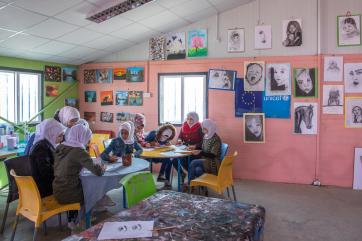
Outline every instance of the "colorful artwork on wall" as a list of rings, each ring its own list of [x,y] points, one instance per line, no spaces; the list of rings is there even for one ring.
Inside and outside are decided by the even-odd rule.
[[[63,81],[68,81],[72,82],[77,81],[77,69],[74,67],[63,67],[62,70]]]
[[[307,102],[295,102],[294,105],[294,130],[293,130],[295,134],[317,134],[317,123],[318,105],[317,103]]]
[[[116,91],[115,97],[116,101],[116,105],[122,105],[120,106],[128,105],[128,91]]]
[[[128,121],[129,119],[130,113],[126,112],[120,112],[116,113],[116,120],[120,122]]]
[[[85,91],[84,94],[85,98],[85,102],[96,102],[97,97],[96,92],[97,91],[93,91],[94,90],[90,91]]]
[[[237,77],[235,87],[236,85],[235,92],[235,116],[238,117],[243,117],[244,112],[245,113],[254,112],[254,113],[263,112],[262,106],[263,102],[263,92],[259,91],[245,91],[244,88],[244,81],[242,78],[238,78]]]
[[[208,74],[209,79],[208,84],[209,82],[209,89],[213,89],[230,90],[234,90],[234,86],[236,75],[236,71],[228,70],[214,69],[210,69],[209,72],[209,76]]]
[[[96,71],[97,83],[112,83],[112,69],[97,69]]]
[[[59,92],[58,94],[59,86],[57,85],[46,84],[46,96],[50,97],[54,97],[58,96]]]
[[[244,122],[243,128],[244,132],[244,143],[265,143],[265,118],[264,113],[245,113],[243,114]]]
[[[90,123],[95,123],[96,121],[96,112],[84,112],[84,119]]]
[[[61,68],[57,66],[45,66],[44,75],[44,79],[45,81],[54,82],[61,82]]]
[[[100,94],[100,98],[101,104],[102,106],[107,105],[113,105],[113,91],[101,91]]]
[[[362,128],[362,97],[346,97],[345,110],[345,127],[348,128]]]
[[[322,111],[323,109],[323,114],[343,114],[344,98],[343,85],[323,85],[323,106]]]
[[[152,60],[164,60],[165,58],[165,48],[164,50],[165,42],[165,36],[157,36],[149,39],[149,59]]]
[[[166,36],[165,50],[166,54],[166,59],[168,60],[181,59],[185,59],[186,57],[186,47],[185,32],[176,32],[172,33],[167,33]]]
[[[79,99],[77,98],[65,98],[65,106],[70,106],[75,108],[79,110]]]
[[[143,104],[143,91],[129,91],[128,94],[128,105],[135,106],[142,106]]]
[[[266,118],[273,118],[290,119],[290,111],[291,97],[290,95],[286,95],[280,96],[282,95],[276,96],[266,96],[266,94],[264,94],[262,108]]]
[[[272,64],[267,64],[266,69],[266,85],[265,83],[266,96],[278,96],[291,95],[292,86],[291,83],[291,73],[290,64],[288,63],[270,63]]]
[[[96,83],[96,70],[84,70],[84,83],[87,84],[91,84]]]
[[[128,69],[127,67],[126,77],[126,81],[129,82],[144,82],[144,67],[129,67]]]
[[[188,57],[199,57],[206,56],[208,55],[207,30],[205,29],[200,29],[198,30],[193,30],[188,32]]]
[[[245,91],[264,91],[265,87],[265,62],[261,61],[254,61],[250,62],[246,61],[244,63],[244,87]]]
[[[126,78],[126,68],[116,68],[114,69],[113,70],[113,79],[116,80],[125,80]]]
[[[101,122],[104,122],[113,123],[113,113],[107,112],[101,112],[100,119]]]
[[[339,47],[346,46],[352,46],[361,45],[361,15],[359,14],[357,15],[341,16],[337,16],[337,39],[338,45]]]
[[[294,71],[294,96],[297,97],[301,97],[303,98],[308,97],[312,97],[316,98],[318,95],[318,86],[317,73],[317,69],[315,68],[295,68]]]

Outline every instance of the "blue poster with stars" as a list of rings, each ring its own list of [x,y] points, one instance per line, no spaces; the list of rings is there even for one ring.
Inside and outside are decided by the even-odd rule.
[[[262,110],[263,96],[264,91],[244,91],[244,82],[242,78],[237,78],[236,80],[235,97],[235,116],[238,117],[243,117],[244,112],[245,113],[260,113],[264,110]]]
[[[264,94],[263,99],[263,112],[265,113],[265,117],[268,118],[275,118],[290,119],[290,107],[291,97],[290,95],[272,96],[265,96]]]

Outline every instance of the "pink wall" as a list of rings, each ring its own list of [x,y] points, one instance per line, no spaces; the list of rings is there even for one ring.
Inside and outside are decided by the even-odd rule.
[[[234,174],[236,178],[292,183],[299,183],[310,184],[316,176],[321,180],[322,184],[352,187],[354,146],[362,146],[362,140],[358,139],[356,132],[360,132],[360,129],[344,129],[344,115],[321,115],[321,109],[318,114],[319,126],[319,135],[299,135],[293,134],[293,119],[266,119],[266,144],[243,144],[243,119],[234,117],[234,92],[215,90],[209,90],[209,118],[215,120],[218,126],[218,132],[224,142],[230,144],[229,153],[237,149],[239,155],[234,165]],[[225,59],[202,59],[169,61],[104,63],[81,65],[80,70],[80,78],[81,82],[79,90],[81,114],[85,111],[97,111],[97,120],[94,129],[108,129],[117,130],[117,123],[109,124],[99,121],[100,111],[117,112],[126,111],[134,113],[140,112],[145,113],[147,120],[146,130],[157,128],[158,116],[158,73],[195,72],[206,72],[211,68],[231,69],[237,71],[237,77],[243,77],[243,61],[257,60],[269,63],[290,63],[292,68],[299,67],[318,67],[319,80],[322,79],[323,56],[300,56],[284,57],[231,58]],[[145,66],[146,82],[129,84],[124,81],[116,81],[112,84],[83,84],[83,69],[111,67]],[[151,98],[145,98],[143,107],[100,106],[99,99],[93,104],[84,102],[84,90],[97,90],[97,98],[101,90],[112,90],[141,90],[152,94]],[[362,55],[345,55],[345,62],[362,62]],[[317,102],[320,110],[320,98],[309,98],[303,99],[299,98],[295,101]],[[319,85],[319,97],[322,92],[322,81]],[[293,108],[294,98],[292,98],[291,108]]]

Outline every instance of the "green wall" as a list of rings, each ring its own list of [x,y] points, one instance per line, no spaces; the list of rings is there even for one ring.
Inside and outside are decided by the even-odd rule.
[[[23,69],[31,70],[44,71],[45,65],[57,66],[62,67],[70,66],[74,67],[74,65],[59,64],[55,63],[32,60],[15,58],[11,57],[0,56],[0,68],[3,67]],[[78,85],[71,89],[61,97],[56,100],[43,114],[44,119],[52,117],[55,111],[59,108],[64,107],[64,98],[78,98]],[[43,107],[47,105],[49,102],[53,101],[56,97],[48,97],[45,95],[45,83],[52,83],[50,84],[59,85],[59,89],[58,93],[61,94],[66,89],[70,87],[74,83],[64,82],[45,82],[43,81]]]

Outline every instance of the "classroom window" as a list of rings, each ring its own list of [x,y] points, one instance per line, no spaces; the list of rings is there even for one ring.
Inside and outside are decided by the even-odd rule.
[[[207,89],[206,87],[207,73],[188,73],[184,74],[159,74],[159,125],[168,122],[178,125],[183,123],[186,114],[191,111],[196,111],[198,114],[201,121],[207,117]]]
[[[29,120],[33,117],[40,111],[41,107],[41,73],[37,72],[31,72],[7,70],[0,70],[0,116],[12,122],[17,123],[21,123]],[[37,116],[32,122],[36,122],[40,121],[41,116]],[[2,119],[0,122],[4,122]]]

